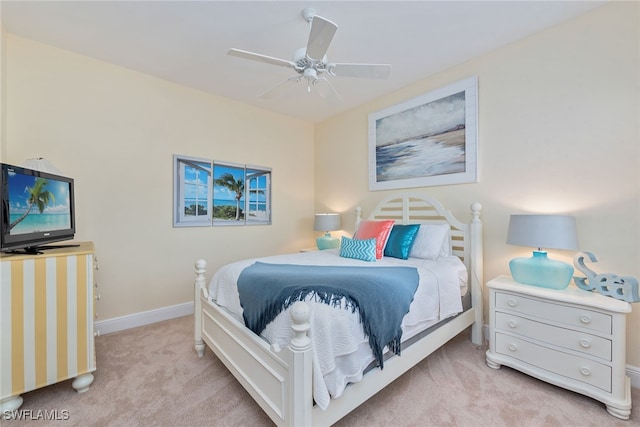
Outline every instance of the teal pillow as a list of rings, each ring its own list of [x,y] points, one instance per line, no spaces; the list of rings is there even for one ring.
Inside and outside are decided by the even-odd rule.
[[[391,231],[384,250],[384,255],[386,256],[393,257],[405,260],[409,258],[409,254],[417,236],[420,226],[419,224],[413,224],[411,225],[394,225]]]
[[[376,261],[376,240],[375,238],[363,240],[357,239],[353,239],[342,236],[339,255],[346,258],[351,258],[371,262]]]

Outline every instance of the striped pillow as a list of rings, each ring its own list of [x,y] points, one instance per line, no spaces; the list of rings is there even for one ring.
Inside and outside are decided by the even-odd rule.
[[[375,238],[363,240],[349,238],[342,236],[339,255],[342,257],[355,259],[372,262],[376,262],[376,240]]]

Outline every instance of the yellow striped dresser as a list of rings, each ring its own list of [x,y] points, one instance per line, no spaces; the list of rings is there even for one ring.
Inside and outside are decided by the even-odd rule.
[[[94,271],[95,255],[93,242],[84,242],[75,247],[63,247],[45,250],[43,254],[35,255],[0,254],[0,417],[18,409],[22,403],[20,394],[58,382],[73,378],[72,386],[79,392],[87,391],[93,380],[92,372],[96,369],[93,323],[94,311]]]

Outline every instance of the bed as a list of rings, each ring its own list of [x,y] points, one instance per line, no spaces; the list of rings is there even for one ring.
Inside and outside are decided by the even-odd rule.
[[[404,193],[386,198],[380,202],[365,221],[361,217],[361,209],[356,209],[356,230],[365,224],[390,220],[399,225],[420,224],[422,228],[446,225],[447,235],[445,242],[449,250],[435,261],[422,261],[409,257],[406,261],[418,271],[419,282],[409,313],[403,319],[402,343],[395,356],[386,346],[384,359],[378,359],[363,340],[357,350],[338,357],[349,366],[355,363],[362,369],[356,377],[335,375],[333,367],[325,374],[327,356],[319,337],[324,335],[313,329],[323,327],[318,307],[346,316],[346,310],[315,301],[309,296],[293,303],[275,318],[260,336],[247,328],[233,295],[235,287],[226,285],[248,266],[261,262],[324,266],[336,259],[346,266],[352,265],[352,261],[339,256],[341,250],[320,251],[240,261],[223,267],[207,281],[206,262],[202,259],[196,260],[195,299],[195,347],[199,357],[208,346],[250,394],[275,424],[292,426],[309,425],[320,426],[333,424],[465,329],[471,328],[471,342],[482,345],[482,228],[479,203],[471,204],[469,222],[458,221],[441,203],[427,195],[415,193]],[[437,303],[438,318],[426,317],[414,323],[421,326],[413,329],[407,326],[407,318],[415,319],[414,310],[428,276],[436,276],[441,266],[440,258],[454,266],[460,309],[446,311],[443,301]],[[405,263],[386,256],[370,264],[376,268]],[[444,278],[437,276],[433,286],[444,286]],[[435,293],[448,293],[441,287]]]

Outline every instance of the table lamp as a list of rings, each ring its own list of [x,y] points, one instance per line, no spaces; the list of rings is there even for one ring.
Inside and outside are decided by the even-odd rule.
[[[64,174],[49,161],[47,159],[40,157],[27,159],[20,164],[20,166],[26,168],[49,173],[57,175],[64,176]]]
[[[338,248],[339,246],[340,240],[331,236],[330,231],[341,230],[341,219],[339,214],[335,213],[320,213],[315,215],[314,228],[315,231],[324,231],[325,235],[316,239],[317,245],[319,250]]]
[[[509,225],[507,243],[511,245],[536,247],[531,258],[515,258],[510,261],[509,266],[513,279],[519,283],[554,289],[563,289],[567,287],[572,278],[574,270],[570,264],[548,258],[547,253],[541,248],[552,249],[574,250],[578,248],[575,217],[563,215],[511,215]]]

